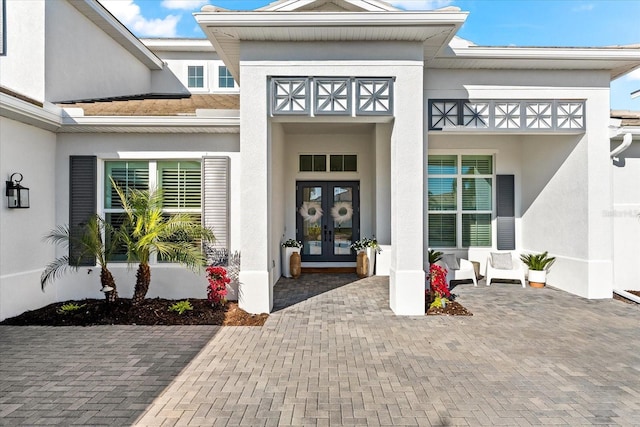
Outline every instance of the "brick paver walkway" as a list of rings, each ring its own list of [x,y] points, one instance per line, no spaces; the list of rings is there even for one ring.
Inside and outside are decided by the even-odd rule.
[[[283,279],[275,286],[276,310],[263,328],[143,327],[74,328],[30,328],[0,327],[0,422],[6,425],[33,424],[98,424],[151,426],[160,425],[275,425],[372,425],[640,425],[640,308],[614,300],[590,301],[549,288],[539,290],[512,285],[458,286],[459,301],[475,315],[471,317],[395,317],[388,307],[388,279],[375,277],[357,281],[354,276],[307,276],[302,280]]]

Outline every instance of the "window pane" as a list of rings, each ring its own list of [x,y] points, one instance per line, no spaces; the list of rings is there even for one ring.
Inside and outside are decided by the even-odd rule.
[[[105,208],[121,208],[122,206],[120,199],[116,191],[112,186],[110,178],[112,178],[119,187],[127,192],[132,189],[145,190],[149,190],[149,171],[147,162],[114,161],[105,163]]]
[[[184,232],[177,232],[168,238],[169,241],[177,243],[178,242],[193,242]],[[157,259],[158,262],[169,262],[166,256],[158,252]],[[193,214],[192,217],[193,221],[199,224],[201,223],[201,214]],[[172,216],[168,214],[165,214],[164,216],[167,220]],[[200,241],[194,241],[197,245],[201,246],[202,242]]]
[[[168,209],[201,208],[201,167],[200,162],[194,161],[175,161],[173,162],[158,162],[158,181],[163,194],[163,208]]]
[[[344,158],[344,171],[355,172],[357,171],[357,155],[345,155]]]
[[[428,155],[428,175],[457,174],[457,155]]]
[[[313,171],[313,156],[311,155],[300,155],[299,158],[299,170],[302,172]]]
[[[491,214],[462,214],[462,246],[465,247],[478,246],[489,247],[492,245],[491,232]]]
[[[492,166],[492,155],[476,155],[470,156],[462,155],[462,175],[475,175],[482,174],[489,175],[493,173]]]
[[[204,66],[188,66],[188,87],[193,88],[204,88]]]
[[[343,171],[343,156],[341,155],[331,155],[330,158],[330,171]]]
[[[112,226],[115,231],[120,228],[124,221],[126,216],[124,213],[105,213],[105,221]],[[120,245],[119,247],[114,247],[111,253],[107,253],[108,257],[108,261],[127,261],[127,256],[126,249],[124,245]],[[105,247],[110,248],[112,244],[112,240],[113,236],[110,234],[105,235]]]
[[[435,210],[456,210],[457,206],[457,199],[456,192],[457,182],[455,178],[428,178],[428,210],[432,211]]]
[[[314,171],[319,172],[326,172],[326,155],[315,155],[313,156],[314,160]]]
[[[492,178],[462,178],[462,200],[463,210],[483,210],[488,211],[492,210]]]
[[[219,87],[222,88],[233,88],[234,86],[234,80],[231,74],[226,66],[219,66]]]
[[[428,214],[428,247],[456,247],[456,214]]]

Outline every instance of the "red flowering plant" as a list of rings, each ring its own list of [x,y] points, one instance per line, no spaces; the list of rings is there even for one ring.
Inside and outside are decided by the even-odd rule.
[[[431,304],[431,307],[445,307],[447,302],[451,296],[446,279],[447,271],[446,269],[436,264],[432,263],[430,266],[429,272],[430,292],[435,296],[434,300]]]
[[[214,305],[224,305],[226,301],[227,290],[225,286],[232,281],[227,276],[227,271],[224,267],[216,266],[211,266],[206,269],[209,284],[207,289],[208,299]]]

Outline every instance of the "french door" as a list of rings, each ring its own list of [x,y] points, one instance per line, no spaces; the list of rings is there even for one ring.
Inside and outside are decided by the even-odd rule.
[[[296,201],[297,212],[296,219],[296,238],[303,243],[300,260],[310,262],[355,262],[355,253],[349,248],[353,241],[359,239],[360,230],[359,203],[359,181],[298,181],[296,185],[297,192]]]

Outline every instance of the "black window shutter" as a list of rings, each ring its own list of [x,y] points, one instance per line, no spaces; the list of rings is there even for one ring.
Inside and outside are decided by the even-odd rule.
[[[515,250],[515,211],[514,188],[514,175],[497,175],[497,187],[496,191],[497,197],[497,250]]]
[[[70,156],[70,188],[69,197],[70,201],[69,222],[70,238],[69,253],[70,265],[95,266],[96,262],[95,257],[91,256],[86,256],[79,258],[81,251],[73,242],[82,236],[84,226],[91,217],[96,214],[97,198],[97,160],[96,156]]]

